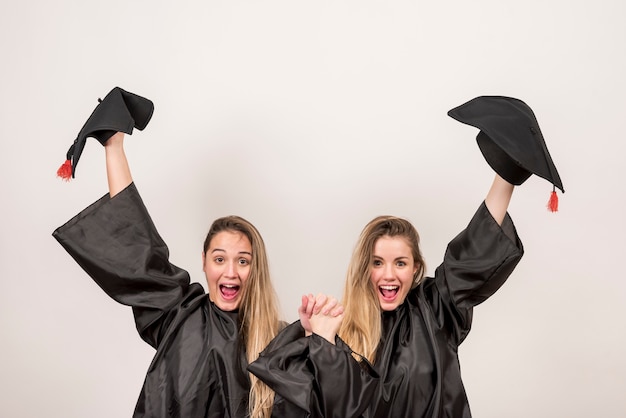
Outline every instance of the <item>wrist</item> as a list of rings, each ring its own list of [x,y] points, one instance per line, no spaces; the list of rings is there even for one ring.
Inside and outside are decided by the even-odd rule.
[[[315,334],[329,342],[330,344],[335,345],[335,335],[337,334],[316,333]]]

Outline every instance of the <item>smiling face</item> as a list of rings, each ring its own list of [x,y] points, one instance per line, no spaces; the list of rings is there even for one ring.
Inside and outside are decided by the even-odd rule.
[[[203,267],[208,285],[209,297],[217,307],[224,311],[238,310],[241,300],[243,291],[250,272],[252,257],[252,247],[250,241],[243,233],[228,230],[224,230],[213,236],[207,249],[203,254]]]
[[[391,237],[386,235],[377,239],[374,246],[372,257],[371,273],[370,278],[378,297],[382,311],[392,311],[402,304],[413,285],[416,272],[418,268],[414,260],[412,249],[405,238],[401,236],[397,236]]]

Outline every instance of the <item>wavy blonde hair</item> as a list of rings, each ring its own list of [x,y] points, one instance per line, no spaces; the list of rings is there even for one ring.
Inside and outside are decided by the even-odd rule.
[[[252,256],[249,276],[243,289],[242,298],[239,308],[240,337],[245,347],[247,359],[249,363],[257,359],[260,353],[278,333],[280,329],[280,324],[278,302],[275,290],[271,282],[268,259],[264,242],[258,230],[248,221],[238,216],[227,216],[214,221],[208,233],[204,243],[204,254],[209,247],[212,238],[220,232],[225,231],[237,232],[245,235],[251,243],[252,251]],[[249,416],[253,418],[270,418],[274,400],[274,392],[266,385],[253,375],[249,373],[251,385],[248,406]]]
[[[363,356],[373,363],[375,362],[377,351],[381,336],[381,310],[378,296],[375,288],[371,282],[371,269],[373,262],[373,254],[375,245],[378,239],[385,236],[404,238],[411,249],[416,268],[413,287],[417,286],[424,276],[425,268],[424,260],[420,250],[418,233],[414,226],[407,220],[392,216],[379,216],[368,223],[361,233],[356,245],[348,268],[344,291],[343,303],[345,311],[343,321],[338,334],[351,348],[355,352]],[[359,360],[360,356],[354,356]]]

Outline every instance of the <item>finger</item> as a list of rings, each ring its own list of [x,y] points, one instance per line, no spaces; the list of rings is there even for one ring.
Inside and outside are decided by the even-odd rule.
[[[301,300],[301,304],[298,308],[298,313],[305,313],[306,311],[307,306],[308,302],[308,296],[306,295],[302,295]]]
[[[308,316],[310,318],[313,312],[313,310],[315,303],[315,299],[313,295],[312,294],[308,294],[307,296],[307,300],[306,313]]]
[[[310,294],[308,295],[302,295],[301,300],[301,305],[298,309],[299,316],[300,315],[305,316],[310,319],[312,309],[311,298],[312,300],[312,295]]]
[[[344,314],[344,307],[341,305],[337,306],[331,310],[330,315],[330,316],[337,317]]]
[[[318,295],[315,301],[315,305],[313,310],[313,314],[319,314],[321,310],[326,303],[327,299],[327,296],[323,294],[318,294]]]
[[[337,306],[338,302],[334,297],[330,297],[327,302],[324,306],[322,310],[322,312],[324,315],[328,315],[331,311],[333,309]]]

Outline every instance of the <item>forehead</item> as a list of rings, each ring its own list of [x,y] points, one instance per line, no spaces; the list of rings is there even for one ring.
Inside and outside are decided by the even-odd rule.
[[[401,256],[412,257],[412,249],[407,239],[402,236],[390,236],[386,235],[377,239],[374,246],[373,253],[374,256],[388,256],[399,257]]]
[[[246,235],[237,231],[221,231],[212,238],[209,246],[208,251],[220,250],[238,252],[246,252],[251,253],[251,243]]]

